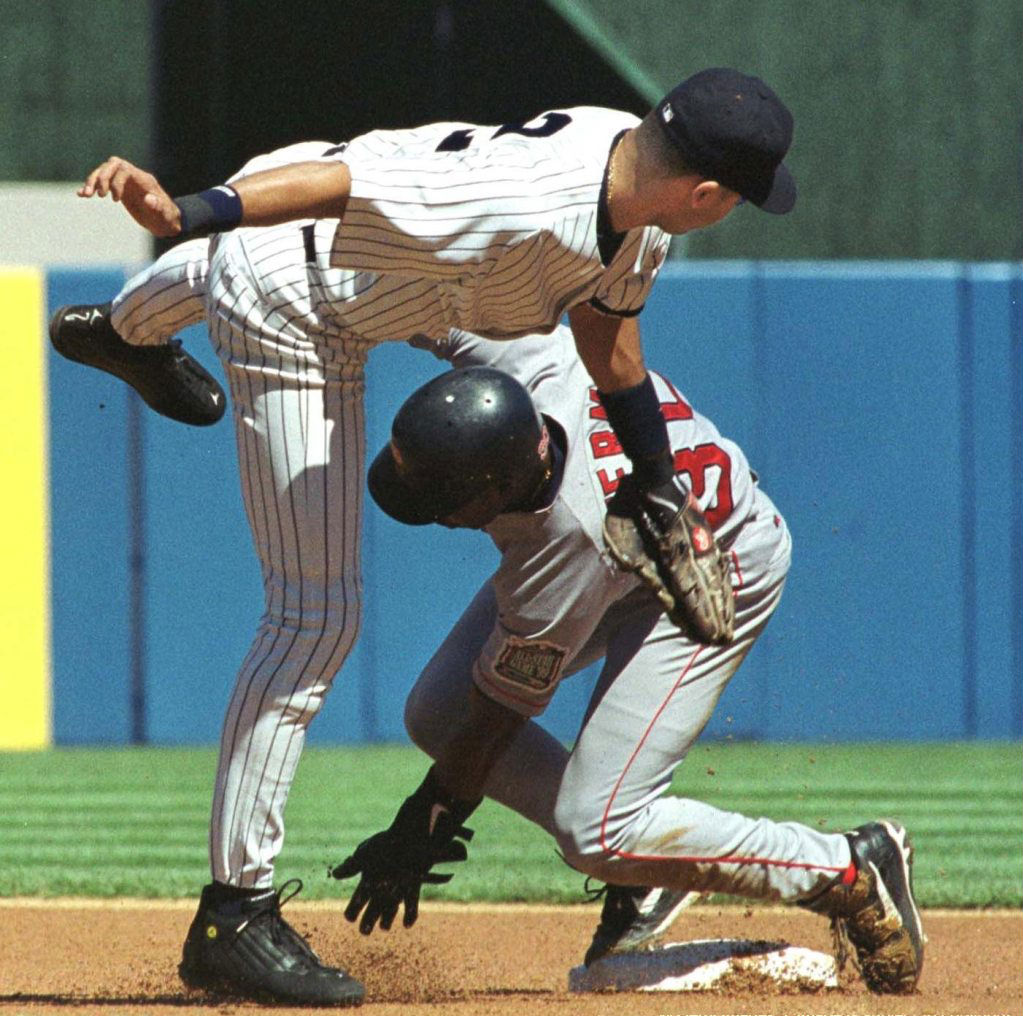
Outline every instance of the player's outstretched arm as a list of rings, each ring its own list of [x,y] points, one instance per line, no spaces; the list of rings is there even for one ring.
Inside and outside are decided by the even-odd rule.
[[[436,753],[434,771],[437,780],[453,797],[464,800],[474,800],[483,797],[485,783],[494,765],[527,720],[525,716],[511,710],[490,698],[473,685],[469,693],[468,707],[455,723],[442,749]]]
[[[347,920],[359,923],[361,933],[370,934],[378,924],[383,931],[391,927],[402,904],[404,908],[403,924],[408,928],[417,920],[419,897],[422,884],[444,884],[453,876],[433,871],[433,866],[467,859],[466,844],[474,834],[463,824],[482,800],[484,782],[493,765],[527,719],[486,697],[474,686],[470,689],[469,702],[421,786],[402,805],[389,828],[364,840],[348,858],[330,870],[333,877],[342,880],[360,876],[344,914]]]
[[[339,218],[343,216],[351,188],[351,175],[347,164],[335,161],[296,163],[251,174],[236,181],[231,185],[241,198],[243,213],[241,225],[266,226],[303,218]]]
[[[263,171],[201,193],[173,199],[164,189],[154,175],[117,156],[113,156],[90,173],[77,193],[82,197],[109,197],[121,203],[137,222],[157,237],[171,237],[224,231],[239,225],[266,226],[303,218],[339,218],[343,215],[351,187],[351,177],[347,166],[338,162],[305,162]]]

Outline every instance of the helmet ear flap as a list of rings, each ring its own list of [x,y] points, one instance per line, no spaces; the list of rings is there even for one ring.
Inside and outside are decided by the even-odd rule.
[[[533,508],[537,495],[550,478],[551,470],[549,455],[551,438],[547,420],[541,415],[540,420],[540,430],[535,452],[531,459],[523,455],[521,468],[514,488],[509,490],[503,511],[526,510]]]

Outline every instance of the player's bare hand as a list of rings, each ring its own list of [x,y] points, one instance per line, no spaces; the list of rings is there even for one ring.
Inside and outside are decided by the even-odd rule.
[[[130,215],[142,226],[157,237],[170,237],[178,235],[181,231],[180,211],[177,206],[152,174],[117,156],[112,156],[90,173],[77,193],[81,197],[110,197],[116,202],[122,203]]]

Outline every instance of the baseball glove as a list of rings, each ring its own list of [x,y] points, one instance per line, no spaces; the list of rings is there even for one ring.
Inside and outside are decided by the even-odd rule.
[[[634,572],[653,590],[671,620],[693,640],[708,644],[728,644],[734,636],[734,604],[727,560],[720,550],[711,528],[691,493],[683,488],[677,477],[650,490],[640,490],[631,476],[623,477],[615,494],[609,502],[603,530],[606,545],[613,558],[623,569]]]
[[[467,857],[466,845],[475,834],[461,823],[477,805],[453,801],[436,782],[431,770],[415,793],[405,800],[390,827],[364,840],[348,858],[329,871],[336,880],[361,875],[344,913],[346,919],[353,923],[362,915],[358,928],[363,935],[370,935],[377,923],[384,932],[391,928],[400,905],[404,905],[403,926],[410,927],[417,921],[420,892],[423,884],[444,884],[451,880],[452,874],[432,872],[433,864],[465,861]]]

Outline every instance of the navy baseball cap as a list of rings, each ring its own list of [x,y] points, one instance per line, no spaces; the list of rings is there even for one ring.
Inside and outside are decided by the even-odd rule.
[[[791,211],[796,199],[796,186],[794,178],[782,161],[791,144],[793,132],[793,117],[782,101],[762,80],[729,68],[711,68],[696,73],[677,86],[657,106],[657,118],[668,139],[691,168],[737,192],[745,199],[767,212],[781,214]]]

